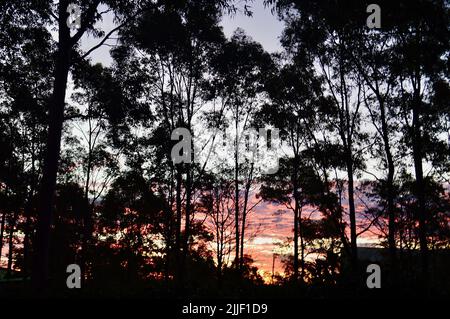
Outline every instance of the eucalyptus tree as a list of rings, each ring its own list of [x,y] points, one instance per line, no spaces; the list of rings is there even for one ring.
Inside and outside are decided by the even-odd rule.
[[[317,101],[320,94],[321,84],[319,79],[315,77],[311,66],[308,67],[307,62],[303,63],[299,60],[295,63],[289,63],[279,67],[278,73],[269,80],[266,87],[269,93],[271,103],[262,108],[260,116],[273,125],[281,129],[281,136],[288,146],[287,156],[280,168],[280,181],[274,183],[273,178],[269,178],[262,188],[265,199],[278,200],[294,212],[294,248],[293,271],[294,280],[299,280],[299,238],[300,240],[301,282],[304,282],[305,268],[305,248],[302,230],[302,208],[307,204],[305,184],[308,174],[308,165],[303,157],[303,152],[306,146],[305,140],[310,138],[306,126],[311,125],[314,112],[314,105]],[[277,193],[280,197],[276,198]]]
[[[401,167],[399,148],[395,148],[396,144],[400,142],[401,137],[399,133],[398,108],[394,100],[394,94],[396,87],[396,75],[392,72],[393,60],[393,53],[392,36],[388,26],[392,24],[395,18],[389,4],[382,2],[381,6],[383,11],[383,23],[381,29],[370,29],[363,24],[355,8],[355,21],[352,21],[354,30],[353,35],[353,40],[346,49],[350,60],[354,67],[353,72],[363,80],[363,103],[366,107],[367,115],[374,129],[370,134],[374,139],[370,152],[381,165],[373,171],[367,173],[376,177],[377,184],[374,191],[378,192],[379,208],[376,212],[374,218],[381,216],[388,218],[388,245],[390,253],[391,264],[396,265],[396,201],[397,193],[395,179],[395,174]],[[380,168],[384,176],[377,178]]]
[[[400,3],[394,8],[402,8],[402,14],[395,17],[395,24],[392,25],[394,62],[394,70],[398,83],[398,101],[400,108],[400,117],[404,134],[403,142],[406,147],[406,154],[411,155],[414,168],[415,182],[414,194],[417,200],[417,214],[419,223],[418,227],[422,260],[423,284],[427,282],[426,276],[429,269],[428,251],[429,247],[428,238],[429,234],[428,225],[432,216],[428,207],[427,190],[431,187],[424,172],[424,162],[431,163],[434,171],[445,166],[449,161],[440,155],[446,147],[446,142],[441,135],[447,133],[445,127],[445,117],[449,107],[442,103],[441,98],[448,94],[448,63],[447,65],[449,31],[448,27],[449,15],[449,7],[447,1],[414,1],[406,3]],[[427,18],[433,16],[432,20]]]
[[[441,137],[446,133],[445,118],[446,106],[440,102],[448,90],[448,72],[444,64],[445,56],[449,52],[444,40],[448,35],[448,5],[443,1],[421,1],[395,2],[383,1],[378,4],[382,7],[383,21],[381,29],[359,28],[358,35],[354,37],[350,57],[355,64],[355,71],[362,76],[370,93],[363,98],[380,141],[376,145],[386,173],[386,178],[381,180],[380,191],[381,199],[386,201],[385,206],[389,222],[388,241],[392,261],[395,262],[396,239],[396,209],[397,193],[394,175],[396,170],[404,169],[408,165],[407,160],[411,151],[417,186],[416,193],[420,213],[419,226],[421,236],[422,256],[426,255],[426,214],[432,219],[432,214],[425,213],[426,201],[426,188],[423,174],[422,161],[428,161],[432,166],[433,175],[442,175],[442,168],[446,165],[441,153],[445,153],[445,138]],[[433,22],[424,17],[430,15],[436,17]],[[431,152],[425,145],[433,145]],[[414,103],[423,105],[412,107]]]
[[[223,119],[225,128],[232,128],[232,134],[227,134],[228,139],[227,143],[231,143],[231,139],[234,139],[233,146],[227,149],[233,153],[233,171],[234,191],[235,245],[235,262],[237,267],[241,268],[243,264],[245,231],[247,226],[247,216],[255,205],[250,202],[252,184],[258,174],[258,162],[255,167],[254,161],[243,158],[243,150],[249,141],[248,133],[254,123],[254,116],[262,103],[264,92],[264,81],[273,68],[273,63],[269,54],[265,52],[261,45],[245,34],[242,29],[237,29],[229,41],[223,45],[221,53],[214,56],[212,63],[213,77],[212,89],[216,95],[224,101],[224,109],[219,111]],[[241,192],[241,184],[243,188]]]
[[[47,121],[44,113],[48,107],[51,90],[51,85],[46,78],[51,67],[52,57],[50,53],[52,48],[51,36],[43,25],[43,18],[38,15],[43,3],[35,3],[33,11],[29,5],[21,5],[9,3],[2,3],[1,22],[4,26],[0,32],[0,91],[0,105],[2,132],[2,151],[0,180],[6,197],[3,203],[8,203],[7,197],[15,193],[19,200],[5,211],[3,207],[2,226],[5,226],[6,215],[11,214],[11,231],[10,235],[17,231],[24,232],[22,255],[16,254],[15,266],[20,268],[25,275],[29,273],[31,261],[31,240],[33,236],[33,222],[36,212],[36,197],[41,176],[41,167]],[[16,246],[12,244],[10,251],[10,258]]]
[[[45,153],[42,165],[42,178],[40,182],[39,201],[37,212],[37,228],[36,239],[34,243],[33,281],[37,290],[43,290],[47,289],[50,230],[51,226],[52,204],[55,191],[64,118],[66,93],[69,73],[77,59],[84,59],[95,49],[104,43],[117,28],[106,34],[93,25],[102,18],[100,3],[108,5],[113,10],[120,25],[139,6],[125,5],[118,5],[113,1],[78,1],[71,3],[67,0],[63,0],[55,4],[51,1],[29,1],[17,3],[2,3],[2,19],[16,19],[17,30],[28,36],[22,43],[26,43],[28,39],[38,39],[43,42],[41,55],[37,55],[38,61],[42,61],[38,57],[47,54],[52,57],[47,66],[47,74],[44,78],[51,86],[51,96],[47,106],[47,122],[48,127]],[[80,51],[80,40],[86,33],[90,33],[97,37],[103,37],[99,44],[85,52]],[[75,19],[75,24],[69,17],[70,8],[77,8],[74,13],[81,15]],[[54,41],[50,35],[52,28],[58,34]],[[71,35],[71,26],[78,27]]]
[[[351,260],[355,270],[357,263],[357,230],[355,200],[355,177],[358,170],[364,167],[364,158],[363,153],[366,147],[367,137],[362,125],[363,118],[362,109],[363,96],[361,77],[353,72],[353,68],[348,49],[352,41],[353,34],[358,31],[354,29],[355,9],[353,3],[342,1],[268,1],[275,4],[281,17],[287,22],[282,41],[287,51],[298,54],[304,52],[314,57],[314,63],[320,75],[325,81],[327,93],[330,97],[329,112],[325,114],[323,120],[329,123],[330,132],[329,139],[335,142],[339,141],[343,151],[342,155],[345,162],[346,183],[350,225]],[[337,138],[332,138],[335,133]]]
[[[171,141],[171,133],[180,128],[186,129],[191,136],[190,149],[194,150],[194,140],[200,136],[202,131],[201,115],[211,97],[206,92],[205,87],[211,76],[210,62],[226,40],[219,25],[220,17],[231,9],[230,2],[192,1],[177,2],[173,2],[148,10],[139,16],[135,24],[127,26],[121,34],[122,47],[116,50],[117,69],[116,73],[127,79],[138,77],[144,79],[141,92],[146,92],[142,99],[151,106],[143,111],[137,121],[149,133],[149,137],[142,136],[135,139],[141,146],[146,158],[141,158],[141,163],[135,163],[143,169],[167,201],[166,209],[167,221],[173,220],[171,216],[174,212],[175,225],[167,227],[173,229],[175,234],[175,243],[170,242],[173,240],[169,230],[166,237],[167,257],[171,246],[176,258],[176,278],[180,285],[184,285],[186,269],[185,265],[189,255],[191,236],[191,224],[194,218],[197,198],[196,190],[201,183],[205,170],[206,162],[200,163],[191,155],[186,163],[173,163],[172,148],[176,143]],[[154,121],[150,123],[142,114],[150,114]]]
[[[114,140],[113,136],[119,129],[117,121],[126,122],[125,117],[136,108],[136,102],[126,94],[125,85],[119,84],[109,68],[104,68],[100,64],[92,65],[84,63],[73,72],[74,88],[72,95],[73,104],[67,113],[69,119],[66,123],[69,130],[71,129],[74,133],[69,135],[73,141],[68,147],[73,149],[77,143],[79,160],[77,164],[80,184],[83,185],[84,193],[83,225],[82,244],[80,263],[83,275],[83,283],[86,276],[90,273],[87,266],[92,261],[93,235],[95,227],[95,213],[100,199],[120,170],[118,164],[122,146]]]
[[[338,207],[337,197],[332,198],[329,187],[328,170],[342,166],[341,160],[334,159],[333,152],[341,153],[339,147],[335,148],[320,136],[323,125],[321,120],[330,102],[323,94],[323,83],[321,78],[316,75],[313,64],[312,57],[305,52],[298,52],[292,55],[288,52],[283,56],[278,57],[277,71],[272,73],[265,87],[269,96],[269,102],[262,109],[258,116],[259,121],[268,123],[280,128],[281,140],[285,142],[282,149],[285,153],[279,172],[273,177],[262,178],[263,183],[260,194],[264,199],[281,203],[294,212],[294,240],[293,279],[299,280],[299,247],[300,245],[301,281],[305,281],[306,263],[305,259],[307,249],[303,229],[303,223],[309,223],[308,218],[302,217],[302,212],[307,206],[318,208],[325,220],[330,220],[339,235],[340,232],[343,245],[347,244],[341,213]]]
[[[328,85],[328,92],[336,105],[327,118],[335,120],[334,129],[340,136],[347,168],[351,237],[353,261],[356,262],[356,227],[352,176],[356,168],[364,168],[360,152],[366,149],[360,143],[379,148],[378,155],[384,165],[386,173],[385,189],[382,194],[389,221],[388,241],[392,258],[395,253],[395,213],[401,200],[396,198],[395,183],[395,156],[402,160],[397,162],[397,169],[407,170],[412,161],[415,179],[414,194],[418,219],[422,267],[425,275],[428,268],[428,236],[427,225],[432,217],[427,208],[427,188],[432,179],[425,176],[424,165],[431,165],[430,174],[445,180],[442,168],[447,167],[447,160],[441,155],[445,153],[446,118],[445,113],[448,108],[442,100],[448,90],[448,66],[445,62],[448,52],[448,3],[444,1],[402,1],[398,2],[384,1],[380,2],[382,18],[381,30],[368,30],[366,23],[366,4],[352,1],[282,1],[266,1],[273,4],[287,23],[283,39],[285,46],[291,51],[309,50],[317,57],[316,65]],[[361,126],[364,119],[361,105],[367,105],[368,116],[375,128],[378,138],[369,144]]]
[[[224,171],[222,172],[211,174],[209,181],[205,184],[205,188],[201,197],[201,202],[200,211],[204,213],[207,217],[206,224],[207,229],[213,234],[214,238],[212,244],[212,250],[215,254],[218,285],[222,288],[224,270],[230,265],[230,258],[233,252],[234,230],[235,232],[233,196],[233,181],[227,178],[228,174]]]

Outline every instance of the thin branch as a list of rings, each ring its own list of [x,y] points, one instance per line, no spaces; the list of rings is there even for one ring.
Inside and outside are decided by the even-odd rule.
[[[126,21],[113,29],[107,34],[105,36],[99,43],[90,49],[83,55],[80,58],[80,60],[82,60],[86,58],[88,56],[95,50],[103,45],[109,38],[113,33],[117,31],[127,23],[129,21]]]

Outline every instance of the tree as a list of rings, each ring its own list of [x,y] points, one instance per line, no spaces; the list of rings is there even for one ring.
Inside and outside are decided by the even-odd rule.
[[[208,218],[207,223],[207,227],[214,236],[214,241],[215,247],[213,247],[216,257],[217,278],[218,278],[219,287],[221,288],[224,269],[226,268],[229,263],[230,256],[232,252],[233,234],[235,230],[235,224],[233,220],[233,195],[232,182],[225,179],[212,176],[211,179],[211,185],[208,185],[207,190],[201,199],[203,208]]]
[[[395,240],[396,226],[396,212],[395,203],[396,197],[395,174],[395,170],[398,160],[398,156],[393,147],[394,141],[400,139],[397,133],[398,127],[396,120],[398,115],[395,104],[393,101],[393,94],[396,84],[396,78],[392,71],[392,46],[389,44],[392,39],[390,33],[383,31],[372,30],[367,28],[361,30],[357,41],[354,41],[351,50],[351,57],[355,64],[355,72],[361,75],[369,91],[368,95],[366,91],[363,87],[364,99],[364,103],[370,116],[371,121],[375,129],[376,149],[374,153],[376,158],[379,158],[386,173],[386,177],[379,180],[380,186],[379,190],[381,195],[380,201],[386,200],[382,208],[383,212],[388,216],[388,243],[392,265],[396,264],[396,244]],[[390,18],[384,17],[384,24],[389,23],[385,21]]]
[[[423,162],[431,154],[426,145],[443,145],[438,136],[442,130],[439,119],[445,110],[439,105],[430,100],[437,83],[444,83],[448,88],[448,80],[443,79],[448,76],[448,70],[445,64],[444,56],[448,50],[447,43],[444,39],[448,38],[448,20],[449,8],[445,1],[418,1],[406,7],[405,14],[401,18],[401,23],[393,27],[394,51],[399,60],[395,61],[396,68],[395,73],[398,80],[401,112],[403,119],[406,146],[412,151],[415,177],[415,186],[414,193],[417,199],[417,208],[419,219],[419,235],[422,260],[423,284],[427,283],[428,263],[428,234],[427,225],[431,216],[426,204],[426,179],[424,175]],[[435,17],[432,22],[424,18],[428,13]]]
[[[249,138],[248,131],[252,125],[253,117],[257,110],[261,100],[265,78],[272,65],[271,57],[266,53],[260,44],[255,42],[240,29],[237,29],[229,41],[223,45],[222,52],[214,57],[212,63],[214,74],[212,88],[213,92],[224,101],[225,108],[220,113],[224,112],[225,128],[232,126],[232,133],[227,134],[229,144],[233,138],[233,147],[229,148],[233,153],[234,186],[235,248],[235,261],[237,268],[241,268],[244,256],[244,244],[247,216],[254,206],[250,207],[249,199],[252,185],[258,170],[253,160],[244,159],[242,153]],[[240,188],[243,184],[243,194]]]
[[[345,162],[345,169],[347,177],[347,190],[350,222],[351,252],[352,263],[355,270],[357,265],[357,233],[354,186],[355,173],[362,165],[361,146],[366,137],[361,128],[362,83],[360,77],[354,76],[348,53],[348,48],[354,32],[352,25],[346,21],[352,21],[354,9],[349,4],[343,3],[317,1],[299,2],[281,1],[276,3],[282,17],[289,18],[288,28],[284,33],[283,43],[290,52],[307,52],[308,55],[313,56],[325,81],[332,103],[325,119],[330,125],[330,129],[336,132],[339,136]],[[292,17],[291,12],[297,12]],[[289,10],[293,7],[295,11]]]
[[[266,183],[263,188],[263,198],[276,200],[285,205],[294,212],[294,244],[293,277],[295,281],[299,279],[298,268],[299,241],[300,237],[301,263],[301,272],[300,281],[304,282],[305,266],[305,248],[302,231],[302,218],[301,213],[302,209],[308,202],[307,195],[310,179],[315,177],[309,165],[304,159],[304,150],[307,146],[305,139],[309,138],[309,129],[314,130],[314,128],[306,128],[306,126],[314,125],[311,118],[315,112],[314,106],[318,101],[320,95],[321,83],[314,75],[314,71],[308,65],[307,58],[303,64],[302,59],[298,58],[293,62],[280,67],[278,73],[269,80],[267,87],[270,97],[273,104],[267,105],[260,111],[260,117],[268,119],[269,124],[282,128],[281,138],[286,141],[289,149],[288,157],[293,157],[285,160],[279,172],[279,184],[274,182],[272,176],[265,179]]]
[[[86,58],[86,54],[77,53],[77,48],[80,40],[85,33],[94,31],[94,25],[101,17],[97,10],[101,1],[97,0],[90,3],[82,1],[80,5],[81,11],[81,26],[72,36],[67,22],[69,1],[63,0],[56,5],[54,11],[50,2],[42,4],[38,2],[38,7],[34,9],[33,4],[26,3],[13,9],[19,10],[24,8],[35,10],[44,25],[56,25],[58,32],[58,41],[55,46],[53,66],[53,83],[52,94],[48,116],[48,130],[45,156],[44,157],[42,177],[39,194],[38,217],[38,225],[36,237],[33,276],[34,285],[38,291],[45,291],[47,286],[48,272],[49,247],[52,205],[55,190],[64,117],[66,92],[69,72],[74,63],[76,57]],[[123,15],[118,14],[117,17],[123,21]],[[110,37],[111,31],[102,41]]]
[[[224,36],[218,24],[223,10],[230,10],[229,2],[223,1],[213,3],[209,1],[184,1],[154,8],[140,15],[138,22],[134,25],[130,25],[124,30],[122,38],[125,45],[131,46],[132,50],[123,48],[116,50],[118,66],[126,66],[126,71],[135,72],[145,79],[142,85],[147,95],[145,98],[152,107],[144,112],[154,114],[155,122],[144,126],[152,135],[150,139],[139,139],[143,143],[148,143],[157,150],[153,155],[163,163],[164,167],[153,168],[154,172],[152,177],[164,193],[167,203],[167,213],[171,215],[171,209],[175,209],[175,251],[177,271],[176,276],[181,289],[187,274],[186,261],[189,257],[189,248],[191,224],[195,213],[195,194],[205,171],[206,162],[200,164],[192,162],[173,164],[171,153],[174,142],[169,143],[171,134],[176,128],[185,128],[190,132],[193,139],[197,138],[199,127],[195,125],[200,113],[208,99],[204,88],[210,74],[209,63],[224,41]],[[132,73],[125,73],[125,77],[136,76]],[[184,221],[184,236],[181,235]],[[140,118],[139,121],[145,122],[146,118]],[[191,145],[193,150],[194,140]],[[169,248],[171,243],[167,242]]]

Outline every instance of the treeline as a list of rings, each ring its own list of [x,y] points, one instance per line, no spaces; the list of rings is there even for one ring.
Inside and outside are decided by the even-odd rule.
[[[249,226],[259,204],[271,202],[293,215],[293,232],[285,262],[285,277],[272,276],[271,281],[285,287],[324,289],[357,286],[365,270],[358,255],[357,238],[367,232],[375,232],[390,254],[386,264],[390,286],[402,286],[402,278],[426,292],[433,267],[433,252],[450,248],[450,209],[449,186],[450,159],[449,54],[449,6],[445,0],[381,1],[381,29],[370,29],[366,23],[368,3],[361,1],[265,1],[266,10],[271,10],[286,24],[281,39],[283,52],[269,54],[239,28],[228,40],[219,24],[223,16],[241,11],[251,16],[251,6],[229,0],[147,1],[73,1],[81,8],[80,27],[71,30],[67,21],[69,0],[7,2],[0,5],[0,175],[1,252],[7,245],[6,276],[24,278],[22,292],[66,291],[67,264],[79,264],[82,272],[82,293],[96,295],[207,294],[213,290],[238,294],[261,286],[264,281],[245,249],[255,230]],[[277,150],[280,158],[276,172],[267,175],[261,163],[246,156],[255,128],[278,128],[282,146]],[[179,139],[171,134],[181,127],[192,135],[191,146],[201,145],[198,158],[175,164],[172,152]],[[93,64],[90,54],[105,44],[110,47],[111,65]],[[227,153],[215,152],[221,133],[206,134],[216,129],[229,132]],[[115,27],[110,33],[98,28],[103,16],[114,17]],[[98,39],[98,45],[83,51],[81,41],[88,35]],[[415,254],[420,251],[420,263],[404,261],[404,253]]]

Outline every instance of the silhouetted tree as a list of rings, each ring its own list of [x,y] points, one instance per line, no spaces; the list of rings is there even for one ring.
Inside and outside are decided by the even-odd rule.
[[[272,60],[260,45],[244,34],[243,30],[237,29],[229,41],[223,45],[222,52],[213,58],[212,67],[215,73],[212,86],[213,92],[225,101],[225,109],[219,112],[225,112],[225,127],[233,127],[232,134],[227,134],[229,144],[234,137],[232,150],[234,158],[233,169],[235,213],[235,263],[239,269],[241,266],[244,255],[244,244],[247,216],[250,210],[250,191],[253,181],[258,173],[254,162],[243,157],[243,152],[249,139],[247,131],[252,125],[253,117],[259,106],[262,97],[263,87],[267,71],[271,69]],[[241,192],[241,184],[243,189]]]

